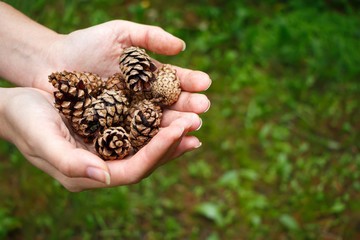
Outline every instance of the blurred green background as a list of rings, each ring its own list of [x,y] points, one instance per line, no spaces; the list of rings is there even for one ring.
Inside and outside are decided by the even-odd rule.
[[[178,0],[168,1],[100,0],[13,1],[9,3],[40,23],[61,33],[66,33],[114,19],[122,19],[159,26],[186,41],[188,49],[176,56],[151,55],[161,61],[207,72],[213,80],[211,87],[206,93],[212,102],[210,110],[202,116],[203,126],[196,134],[203,143],[202,147],[158,169],[153,175],[136,185],[75,193],[69,193],[53,179],[31,165],[24,159],[14,146],[4,141],[0,141],[0,239],[204,239],[208,240],[229,239],[360,239],[360,110],[360,1],[336,0],[253,1],[221,0],[203,1]],[[0,87],[10,86],[4,81],[0,81]]]

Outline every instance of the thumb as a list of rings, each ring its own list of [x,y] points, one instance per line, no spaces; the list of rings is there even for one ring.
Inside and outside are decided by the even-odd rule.
[[[43,157],[48,163],[54,167],[63,174],[68,177],[83,177],[90,178],[99,182],[104,183],[108,185],[110,184],[110,177],[109,170],[106,163],[101,159],[97,156],[90,152],[84,149],[78,148],[59,136],[55,138],[53,136],[50,141],[44,141],[42,145],[42,153]]]
[[[184,41],[178,38],[167,32],[160,27],[140,24],[135,23],[126,21],[122,21],[123,26],[128,34],[129,40],[131,45],[141,47],[153,52],[157,54],[169,55],[173,55],[177,54],[181,51],[184,51],[186,46]],[[123,27],[121,31],[124,31]]]

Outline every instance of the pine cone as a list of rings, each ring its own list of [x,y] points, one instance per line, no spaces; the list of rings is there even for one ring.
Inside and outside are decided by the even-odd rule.
[[[103,133],[96,138],[94,144],[95,149],[100,156],[105,160],[109,160],[122,159],[127,156],[131,148],[131,145],[129,140],[129,136],[126,132],[122,127],[111,127],[104,130]]]
[[[129,99],[131,99],[131,95],[130,91],[127,87],[126,83],[121,73],[115,73],[106,81],[106,84],[105,88],[109,90],[122,91],[125,96]]]
[[[166,64],[158,71],[156,80],[152,83],[152,86],[151,91],[154,98],[162,104],[167,106],[171,105],[177,101],[181,93],[180,82],[176,74],[176,70],[172,69],[170,64]]]
[[[120,58],[120,69],[123,74],[126,83],[128,88],[135,92],[144,91],[149,91],[151,86],[151,82],[155,79],[154,71],[156,70],[156,66],[152,62],[150,58],[144,50],[137,47],[130,47],[125,49]]]
[[[133,99],[128,109],[127,116],[125,122],[125,129],[129,132],[130,132],[131,124],[132,121],[135,116],[136,111],[139,110],[145,111],[148,108],[153,109],[158,115],[161,120],[162,114],[162,108],[157,104],[152,101],[144,98],[144,95],[139,94],[133,96]]]
[[[74,86],[78,84],[78,83],[82,81],[84,85],[84,90],[86,89],[87,93],[91,96],[95,97],[100,94],[105,86],[104,82],[98,75],[90,73],[84,72],[80,73],[75,71],[73,72],[64,71],[60,72],[52,73],[49,77],[49,82],[51,82],[54,87],[65,92],[69,92],[70,94],[74,94],[74,89],[66,89],[67,86]]]
[[[94,135],[97,131],[101,131],[105,128],[122,125],[126,117],[126,114],[128,110],[129,103],[127,99],[121,91],[109,90],[104,90],[104,92],[95,99],[92,103],[85,111],[83,119],[81,121],[81,134],[84,136]]]
[[[55,106],[68,120],[70,124],[74,131],[80,134],[80,122],[84,114],[86,108],[91,105],[92,101],[92,97],[90,94],[100,90],[95,88],[95,84],[91,84],[88,79],[94,75],[83,73],[85,74],[77,74],[65,71],[60,73],[52,73],[49,77],[49,81],[59,90],[54,92],[55,102]]]
[[[161,120],[161,114],[156,110],[148,106],[143,106],[143,108],[134,112],[134,116],[131,122],[130,129],[130,141],[133,148],[135,152],[139,151],[145,145],[158,133]]]

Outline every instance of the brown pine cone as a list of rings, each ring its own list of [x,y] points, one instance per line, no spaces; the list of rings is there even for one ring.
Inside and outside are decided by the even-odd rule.
[[[109,160],[122,159],[129,154],[131,147],[130,141],[129,140],[129,136],[126,132],[122,127],[111,127],[106,129],[94,140],[94,147],[97,153],[105,160]]]
[[[119,63],[121,71],[125,79],[126,85],[127,83],[127,88],[135,92],[145,91],[149,91],[151,86],[151,82],[155,79],[154,71],[156,70],[156,66],[152,62],[150,58],[144,50],[137,47],[130,47],[126,48],[120,57],[120,61]]]
[[[131,122],[130,129],[130,141],[133,148],[135,152],[139,151],[145,145],[158,133],[160,125],[161,119],[161,114],[153,108],[149,107],[144,107],[140,110],[136,110],[134,113],[134,116]]]
[[[167,64],[166,64],[162,66],[162,68],[157,72],[157,76],[156,79],[152,84],[152,86],[151,91],[154,98],[162,104],[168,106],[174,104],[178,99],[181,93],[180,82],[176,74],[176,70],[171,68],[171,65]]]
[[[128,111],[129,102],[128,101],[121,91],[109,90],[104,90],[104,92],[95,99],[97,100],[93,100],[92,103],[85,111],[83,119],[81,121],[81,135],[84,136],[94,135],[97,131],[101,131],[105,128],[116,126],[123,125]]]
[[[129,89],[127,87],[125,80],[122,75],[121,73],[115,73],[107,80],[105,84],[106,84],[105,88],[109,90],[122,91],[125,96],[129,99],[131,99],[131,93]]]
[[[95,97],[101,93],[105,86],[104,81],[96,74],[89,73],[85,72],[77,72],[75,71],[71,72],[65,71],[53,73],[48,77],[50,81],[54,87],[65,92],[69,92],[70,94],[74,94],[74,89],[67,89],[66,87],[74,86],[78,84],[82,81],[84,86],[84,90],[86,89],[87,93],[91,96]]]
[[[95,80],[96,76],[89,73],[75,73],[63,71],[62,73],[56,72],[49,75],[49,82],[51,82],[53,86],[59,90],[54,92],[55,102],[55,106],[68,120],[71,126],[75,132],[80,132],[80,122],[84,114],[86,108],[91,105],[93,97],[91,95],[99,91],[101,87],[101,79]],[[91,78],[95,83],[89,83]]]
[[[162,108],[156,103],[155,103],[151,100],[145,99],[143,95],[134,95],[131,103],[129,108],[128,109],[127,116],[125,122],[125,129],[129,132],[130,132],[131,124],[132,121],[135,116],[135,112],[138,110],[140,110],[144,111],[148,108],[152,109],[158,113],[160,120],[162,116]]]

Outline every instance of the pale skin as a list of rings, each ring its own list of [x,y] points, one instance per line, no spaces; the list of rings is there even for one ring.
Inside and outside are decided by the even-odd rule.
[[[91,150],[92,146],[87,144],[69,129],[65,121],[54,107],[53,88],[46,77],[52,72],[66,70],[86,71],[98,74],[105,79],[119,70],[118,59],[124,48],[131,46],[137,46],[158,54],[173,55],[180,53],[186,46],[183,41],[158,27],[138,24],[126,21],[116,20],[67,34],[59,34],[33,21],[7,4],[0,2],[0,56],[0,76],[20,87],[14,88],[0,88],[0,137],[14,144],[32,164],[53,177],[67,189],[73,192],[96,188],[111,187],[136,183],[148,176],[160,166],[202,145],[198,138],[187,134],[201,127],[200,114],[208,110],[210,102],[206,96],[195,92],[206,90],[212,82],[206,73],[175,67],[181,82],[182,91],[179,101],[164,111],[160,132],[147,145],[134,155],[130,156],[123,160],[104,161]]]

